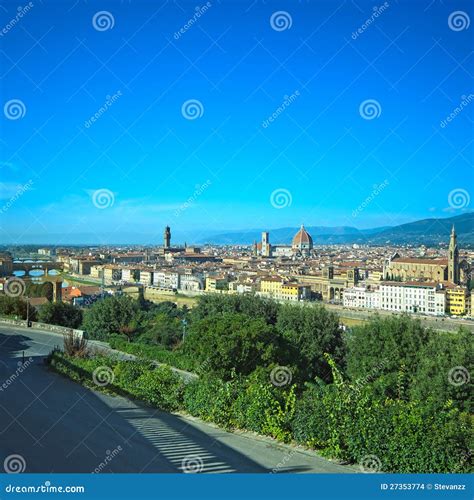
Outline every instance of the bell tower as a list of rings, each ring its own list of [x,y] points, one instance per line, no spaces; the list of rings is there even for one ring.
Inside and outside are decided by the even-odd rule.
[[[269,240],[269,232],[265,231],[263,232],[262,233],[261,254],[264,257],[270,257],[271,253],[271,246]]]
[[[167,225],[164,231],[164,247],[165,249],[169,249],[170,247],[171,233],[169,225],[168,227]]]
[[[448,281],[455,284],[459,284],[459,252],[457,244],[457,236],[453,225],[451,233],[449,246],[448,253]]]

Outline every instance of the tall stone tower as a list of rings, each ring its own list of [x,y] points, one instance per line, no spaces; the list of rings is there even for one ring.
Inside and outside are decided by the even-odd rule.
[[[451,233],[449,246],[448,253],[448,281],[455,284],[459,284],[459,252],[457,244],[457,238],[455,230],[454,225],[453,225]]]
[[[261,255],[264,257],[270,257],[271,253],[271,246],[269,240],[269,232],[264,231],[262,234],[261,251]]]
[[[171,233],[169,225],[168,227],[167,225],[164,231],[164,247],[165,249],[169,249],[170,247]]]

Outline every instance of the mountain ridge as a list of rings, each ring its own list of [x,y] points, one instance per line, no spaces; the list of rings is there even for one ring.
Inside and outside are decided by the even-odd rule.
[[[427,218],[395,226],[385,226],[360,230],[350,226],[304,226],[312,237],[315,244],[400,244],[412,243],[417,244],[436,244],[448,241],[452,225],[455,225],[459,243],[474,244],[474,211],[456,216],[445,218]],[[223,245],[248,245],[261,240],[261,232],[266,229],[253,229],[246,231],[235,231],[218,234],[201,239],[198,243],[205,243]],[[271,244],[290,244],[294,235],[298,231],[298,227],[287,227],[269,230]]]

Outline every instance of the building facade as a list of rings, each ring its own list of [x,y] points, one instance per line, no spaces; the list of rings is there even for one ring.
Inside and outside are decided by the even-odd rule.
[[[442,286],[436,283],[407,282],[409,283],[384,283],[380,285],[380,308],[383,310],[434,315],[444,315],[446,307],[446,300],[445,291]]]

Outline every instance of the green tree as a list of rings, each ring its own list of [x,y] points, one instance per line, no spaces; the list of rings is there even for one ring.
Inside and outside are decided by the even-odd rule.
[[[26,320],[27,316],[27,303],[25,299],[21,297],[12,297],[5,295],[0,295],[0,313],[1,315],[17,317],[20,319]],[[35,308],[30,306],[29,309],[29,318],[31,321],[35,321],[37,316]]]
[[[428,399],[433,400],[442,405],[449,400],[452,400],[456,407],[472,413],[473,405],[472,377],[474,365],[473,353],[474,353],[473,337],[471,332],[461,328],[457,333],[440,332],[430,338],[428,343],[421,349],[418,363],[415,368],[413,380],[410,389],[410,398],[424,401]]]
[[[338,316],[321,306],[311,306],[297,307],[293,305],[282,305],[278,314],[277,329],[289,344],[290,348],[287,352],[289,357],[288,364],[297,366],[301,377],[305,380],[312,380],[317,377],[327,381],[331,380],[331,371],[324,354],[328,353],[340,364],[343,358],[344,344]]]
[[[364,325],[355,327],[347,336],[347,373],[353,382],[366,382],[374,380],[374,388],[382,394],[396,399],[402,393],[407,394],[408,387],[401,388],[400,383],[402,379],[404,384],[410,386],[424,348],[433,337],[440,334],[424,327],[418,319],[413,319],[406,315],[394,315],[389,317],[376,317]]]
[[[182,327],[180,319],[176,317],[171,317],[162,312],[153,316],[153,318],[149,319],[143,327],[144,333],[140,336],[140,340],[146,341],[147,343],[163,345],[165,347],[169,348],[178,344],[182,336]]]
[[[234,370],[241,374],[248,374],[255,370],[257,366],[270,364],[278,355],[278,340],[272,327],[266,324],[262,318],[251,318],[243,314],[228,312],[224,313],[218,313],[192,323],[184,345],[185,352],[194,357],[210,371],[225,379],[230,379]]]
[[[218,313],[241,313],[253,318],[263,318],[266,323],[273,325],[276,323],[279,308],[279,304],[272,300],[252,295],[223,295],[209,294],[200,297],[196,306],[192,311],[192,318],[197,319],[202,319],[208,316]]]
[[[40,308],[38,315],[38,318],[40,322],[62,326],[70,328],[78,328],[82,322],[82,310],[74,305],[62,302],[58,302],[56,303],[49,303]]]
[[[105,298],[94,303],[92,307],[85,311],[83,326],[89,337],[101,340],[106,340],[108,336],[114,333],[119,333],[121,328],[129,325],[137,316],[139,309],[137,301],[125,295],[114,296]]]

